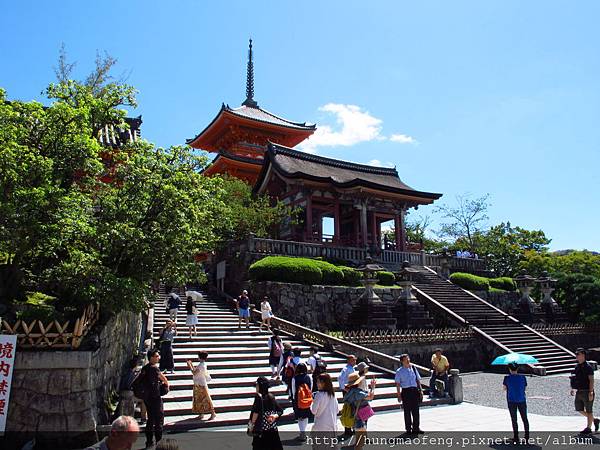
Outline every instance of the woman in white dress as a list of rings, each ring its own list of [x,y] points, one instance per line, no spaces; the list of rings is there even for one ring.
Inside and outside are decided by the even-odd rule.
[[[314,398],[310,409],[314,416],[314,424],[311,430],[311,434],[314,442],[330,442],[326,445],[313,445],[313,449],[318,449],[331,448],[331,439],[337,437],[337,428],[339,408],[332,382],[330,375],[325,372],[317,376],[317,386],[318,390],[314,393]],[[319,439],[313,439],[318,437]],[[328,438],[327,440],[322,438]]]
[[[190,339],[192,338],[192,334],[197,335],[196,327],[198,323],[196,303],[191,296],[188,296],[186,303],[186,311],[187,315],[186,320],[186,326],[188,326]]]
[[[268,297],[266,295],[261,302],[261,317],[262,321],[259,330],[262,331],[264,325],[265,329],[266,327],[266,331],[269,331],[271,327],[271,319],[273,316],[272,309],[268,301]]]

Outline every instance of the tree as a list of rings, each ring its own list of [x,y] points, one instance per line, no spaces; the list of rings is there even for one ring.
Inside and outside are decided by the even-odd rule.
[[[460,195],[456,197],[457,202],[457,206],[441,205],[435,209],[436,213],[442,214],[442,219],[449,219],[446,222],[442,223],[438,234],[443,237],[464,241],[469,251],[476,253],[480,253],[477,248],[475,236],[484,230],[484,224],[488,217],[487,215],[489,194],[483,196],[472,200],[468,195]]]
[[[480,253],[485,256],[488,268],[492,270],[499,276],[514,276],[519,272],[520,262],[524,260],[527,252],[532,252],[539,254],[546,251],[547,247],[551,240],[546,237],[543,231],[539,230],[529,230],[519,227],[513,227],[508,223],[502,223],[492,227],[488,231],[481,233],[477,233],[474,239],[477,244],[477,248]]]
[[[251,232],[263,235],[290,210],[279,204],[271,204],[267,198],[252,198],[250,187],[239,181],[201,175],[207,159],[185,146],[158,148],[145,141],[128,142],[117,148],[102,146],[98,139],[100,131],[107,127],[126,128],[124,106],[135,106],[135,88],[111,81],[103,68],[113,64],[100,62],[94,76],[83,82],[63,80],[48,86],[47,94],[56,101],[46,108],[36,102],[6,101],[4,91],[0,90],[0,253],[6,261],[0,268],[0,301],[6,304],[24,300],[26,291],[39,291],[57,298],[56,309],[75,311],[89,302],[100,302],[104,310],[140,309],[151,281],[163,279],[177,284],[202,277],[203,273],[194,258],[198,253],[211,251],[228,239],[243,237]]]

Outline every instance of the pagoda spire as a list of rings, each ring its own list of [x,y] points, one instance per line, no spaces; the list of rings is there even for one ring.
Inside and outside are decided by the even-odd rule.
[[[248,59],[247,68],[246,91],[246,98],[242,105],[254,108],[258,108],[258,103],[254,99],[254,71],[253,62],[252,43],[252,39],[249,39],[249,44]]]

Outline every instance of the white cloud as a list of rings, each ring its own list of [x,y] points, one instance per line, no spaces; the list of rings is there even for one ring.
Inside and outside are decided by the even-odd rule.
[[[392,134],[389,138],[382,134],[382,120],[373,116],[367,111],[356,105],[346,104],[328,103],[317,110],[333,115],[337,126],[326,125],[318,125],[315,134],[299,145],[298,149],[311,153],[316,153],[319,147],[352,146],[363,142],[388,140],[400,143],[414,143],[418,142],[412,137],[404,134]],[[388,162],[383,166],[389,166]]]
[[[329,125],[324,125],[318,126],[316,132],[308,139],[301,144],[300,149],[312,153],[316,152],[317,147],[332,146],[351,146],[358,143],[382,139],[386,139],[381,134],[381,128],[382,120],[372,116],[369,112],[362,110],[359,106],[342,104],[329,103],[319,108],[319,111],[334,114],[339,129],[335,129]]]
[[[377,159],[373,159],[368,162],[367,165],[373,166],[384,167],[393,168],[394,166],[395,165],[391,162],[382,163],[381,161]]]
[[[407,143],[412,144],[417,143],[416,139],[415,139],[411,136],[404,134],[392,134],[389,139],[390,141],[394,142],[403,143],[401,144]]]

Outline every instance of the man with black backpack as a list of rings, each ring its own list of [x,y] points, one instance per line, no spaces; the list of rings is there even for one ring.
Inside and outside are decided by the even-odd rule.
[[[322,357],[318,352],[318,348],[313,346],[309,348],[310,355],[307,361],[308,370],[312,375],[313,382],[312,387],[313,392],[317,392],[317,385],[316,381],[318,376],[323,373],[326,373],[327,368],[327,364]]]
[[[132,383],[132,388],[135,396],[143,400],[147,410],[147,424],[145,429],[146,439],[146,448],[150,447],[154,444],[153,437],[157,443],[162,437],[162,432],[164,420],[164,413],[162,396],[167,394],[169,386],[168,381],[165,375],[159,370],[158,365],[160,358],[160,352],[156,349],[152,349],[147,352],[148,363],[141,369],[140,373]]]

